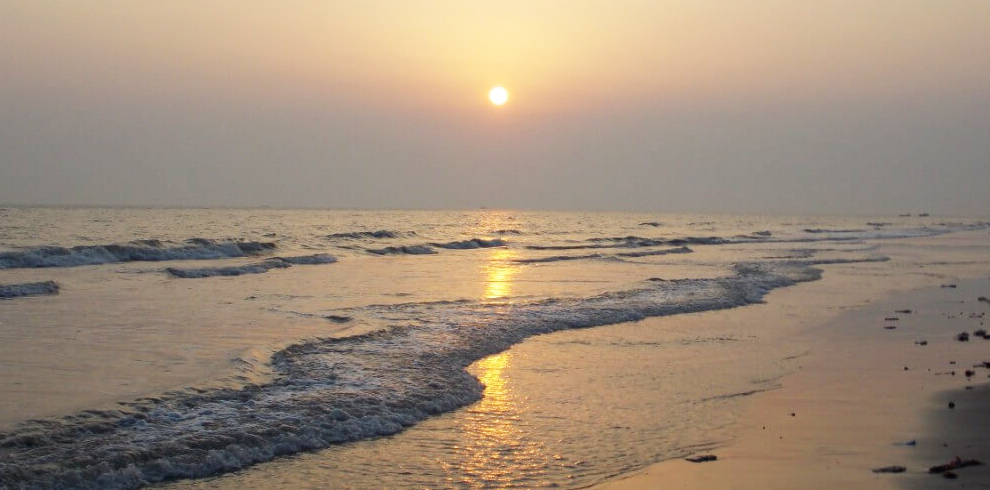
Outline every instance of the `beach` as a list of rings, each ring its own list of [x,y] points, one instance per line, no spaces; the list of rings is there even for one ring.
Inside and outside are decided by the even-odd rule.
[[[750,489],[785,488],[985,488],[990,485],[990,473],[984,465],[954,470],[959,477],[953,480],[928,471],[930,467],[947,464],[957,456],[964,460],[990,461],[990,434],[986,418],[990,405],[989,372],[983,364],[990,356],[990,343],[971,332],[984,328],[984,317],[990,305],[977,299],[990,289],[990,279],[983,278],[895,293],[844,312],[825,326],[799,335],[797,340],[810,346],[810,352],[799,361],[795,372],[781,379],[780,388],[750,397],[736,422],[732,442],[711,452],[718,460],[698,464],[681,459],[664,462],[593,488],[601,489],[712,488]],[[874,470],[894,466],[904,467],[904,473],[879,473]],[[962,332],[970,332],[970,340],[962,343],[955,338]]]
[[[528,490],[990,488],[990,337],[985,333],[990,292],[990,0],[757,1],[248,2],[0,1],[0,413],[0,490]]]
[[[946,307],[970,314],[990,266],[985,221],[938,218],[713,216],[503,211],[388,211],[96,209],[24,209],[7,209],[0,262],[0,281],[12,295],[0,302],[0,394],[0,487],[139,488],[585,488],[607,482],[625,486],[671,466],[682,476],[776,462],[810,469],[788,473],[791,483],[841,465],[855,482],[899,482],[948,457],[939,453],[913,463],[892,444],[914,439],[921,455],[924,399],[938,390],[962,389],[964,375],[933,375],[947,359],[974,364],[983,339],[953,342],[950,337],[977,321]],[[759,486],[765,474],[738,469],[725,478]],[[871,469],[900,463],[907,474],[873,475]],[[711,453],[720,456],[714,463],[682,463],[683,457]],[[816,436],[870,438],[816,442]],[[815,466],[824,455],[835,460],[824,471]],[[821,421],[850,423],[845,429],[827,428]],[[961,345],[973,356],[953,359]]]

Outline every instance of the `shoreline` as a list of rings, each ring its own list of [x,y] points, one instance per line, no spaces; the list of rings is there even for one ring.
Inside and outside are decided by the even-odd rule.
[[[639,490],[661,488],[722,488],[745,489],[788,488],[900,488],[921,489],[966,486],[987,482],[990,471],[986,465],[957,470],[958,479],[951,480],[927,473],[930,466],[948,463],[955,456],[990,463],[990,426],[984,414],[990,413],[989,369],[971,367],[990,358],[990,341],[972,335],[967,343],[954,339],[959,332],[986,328],[980,314],[990,311],[990,304],[976,301],[990,290],[990,282],[984,278],[960,281],[952,289],[935,286],[897,292],[853,308],[825,322],[822,329],[806,329],[795,337],[811,349],[792,373],[782,378],[778,389],[756,394],[745,402],[734,425],[732,442],[708,453],[719,457],[714,462],[694,463],[679,459],[662,461],[591,487],[596,490]],[[873,469],[896,465],[906,467],[904,474],[874,473]],[[954,410],[947,407],[949,399],[956,399]],[[969,380],[964,374],[967,369],[975,372]]]
[[[720,402],[722,411],[709,413],[709,416],[695,416],[695,412],[700,412],[689,407],[685,410],[674,410],[655,414],[649,413],[651,418],[647,420],[643,418],[633,420],[634,424],[613,424],[607,427],[608,431],[604,431],[605,437],[600,440],[611,445],[613,441],[620,445],[624,444],[622,440],[626,436],[626,441],[630,441],[632,437],[639,437],[644,433],[639,429],[649,430],[656,425],[654,420],[664,420],[665,415],[668,421],[676,421],[682,425],[677,429],[684,429],[679,432],[675,430],[670,433],[685,435],[689,438],[700,438],[703,444],[691,444],[690,440],[676,441],[668,447],[658,449],[653,441],[658,440],[654,437],[640,437],[640,442],[642,447],[651,452],[638,459],[633,458],[629,460],[629,464],[623,467],[613,466],[609,467],[607,456],[599,459],[606,462],[599,467],[609,473],[597,472],[596,468],[585,471],[584,475],[590,475],[589,480],[583,484],[592,484],[597,482],[601,479],[628,469],[641,468],[649,462],[671,457],[675,454],[679,456],[697,448],[712,448],[721,447],[730,441],[737,440],[738,431],[731,427],[741,425],[735,421],[740,418],[736,415],[749,406],[750,399],[756,399],[760,396],[748,396],[762,390],[753,389],[754,385],[760,387],[767,385],[777,386],[782,377],[806,366],[808,362],[821,358],[821,352],[815,352],[810,360],[803,358],[808,355],[804,346],[817,345],[821,337],[827,336],[828,332],[822,332],[816,328],[824,324],[828,324],[828,320],[843,314],[850,309],[861,309],[860,305],[866,304],[873,300],[895,294],[897,290],[907,291],[912,287],[921,284],[931,284],[935,277],[939,277],[935,271],[941,269],[943,265],[952,265],[957,262],[931,263],[936,266],[923,271],[917,270],[925,267],[925,265],[906,263],[907,269],[900,269],[892,268],[889,261],[880,261],[869,258],[861,261],[857,259],[838,259],[825,257],[816,262],[814,258],[808,261],[796,260],[782,263],[787,267],[792,267],[796,269],[800,264],[809,269],[805,273],[797,274],[793,277],[783,274],[774,275],[770,272],[743,274],[750,270],[744,268],[737,270],[737,274],[753,281],[737,281],[733,278],[700,279],[688,284],[709,284],[705,281],[715,281],[725,289],[736,294],[727,295],[727,299],[718,304],[730,306],[736,302],[744,302],[753,307],[749,308],[740,308],[730,307],[725,309],[717,308],[713,310],[697,308],[710,300],[708,294],[698,294],[698,291],[692,290],[685,293],[685,297],[691,299],[684,304],[690,307],[685,310],[696,312],[682,315],[663,315],[636,322],[625,322],[621,324],[611,324],[615,326],[610,330],[620,332],[624,329],[629,329],[629,333],[640,330],[648,323],[660,330],[663,335],[658,335],[654,338],[644,338],[645,342],[617,343],[623,349],[632,347],[638,349],[642,346],[649,351],[650,360],[658,363],[653,369],[644,371],[642,363],[633,363],[635,368],[632,372],[636,375],[628,378],[638,380],[644,379],[640,374],[644,372],[658,373],[660,372],[673,374],[665,378],[672,383],[664,383],[654,384],[654,389],[659,390],[658,395],[654,400],[665,399],[677,389],[676,382],[682,382],[684,387],[690,386],[691,389],[699,389],[703,392],[696,395],[693,401],[707,403],[711,400],[725,399],[730,401]],[[486,385],[499,386],[498,382],[507,382],[516,378],[509,374],[502,374],[503,370],[510,369],[507,362],[501,363],[497,362],[480,363],[483,375],[474,374],[475,381],[483,381]],[[285,474],[284,468],[292,468],[299,465],[293,464],[278,463],[269,466],[275,470],[268,473],[268,469],[257,472],[242,472],[227,481],[236,483],[240,481],[253,479],[261,481],[254,487],[263,487],[274,481],[271,476]],[[156,422],[161,418],[167,417],[163,424],[159,424],[154,428],[163,427],[163,432],[171,427],[178,427],[169,421],[175,418],[171,413],[152,410],[152,403],[170,408],[183,405],[181,397],[177,394],[175,399],[150,400],[147,405],[137,408],[147,408],[152,412],[152,416],[157,417],[151,421]],[[261,409],[263,412],[276,414],[294,420],[301,420],[308,424],[312,423],[313,417],[296,417],[297,412],[291,412],[297,408],[283,403],[281,398],[274,396],[268,397],[269,392],[264,392],[265,400],[273,400],[274,410]],[[224,424],[228,424],[232,417],[214,417],[216,411],[209,409],[196,414],[193,418],[195,425],[206,427],[205,436],[215,435],[210,432],[218,427],[216,420],[224,420]],[[920,242],[919,246],[925,244],[939,246],[934,237],[932,239],[891,242],[890,247],[903,256],[911,257],[915,254],[918,247],[914,247],[914,242]],[[387,336],[391,334],[381,334],[383,344],[393,351],[388,351],[383,349],[373,349],[375,353],[389,356],[389,362],[394,362],[394,349],[415,354],[416,350],[406,349],[402,350],[400,343],[393,342],[394,338]],[[488,406],[481,411],[487,415],[497,415],[489,418],[482,425],[489,427],[493,421],[498,423],[501,419],[499,410],[503,407]],[[677,348],[670,352],[675,354],[669,357],[661,356],[656,356],[656,351],[653,347],[657,345],[663,345],[664,341]],[[549,358],[545,355],[550,351],[556,352],[562,350],[557,348],[545,349],[542,353],[538,347],[535,351],[540,355],[531,357],[539,360],[538,365],[543,363]],[[340,416],[345,419],[336,419],[337,415],[330,414],[335,420],[326,425],[332,428],[342,425],[340,422],[351,420],[348,414],[342,410]],[[348,430],[352,426],[366,421],[372,423],[379,419],[365,417],[368,412],[362,412],[361,418],[356,422],[349,422],[342,430]],[[553,455],[553,459],[548,459],[548,468],[554,468],[550,465],[560,465],[564,463],[553,463],[560,458],[570,457],[570,452],[564,451]],[[613,301],[616,295],[592,296],[590,301],[601,297],[611,309],[607,311],[615,310]],[[841,338],[829,338],[822,345],[827,347],[831,344],[848,345],[850,340]],[[197,400],[204,400],[209,403],[216,401],[218,405],[222,405],[225,411],[228,407],[225,399],[212,399],[196,394]],[[609,414],[614,413],[614,407],[607,405],[603,405],[593,412],[600,418],[600,414]],[[575,393],[583,393],[583,386],[580,386],[557,398],[565,401],[572,400],[571,395]],[[495,442],[506,448],[514,448],[518,441],[514,441],[510,439],[496,439]],[[599,329],[574,329],[575,324],[557,333],[566,336],[563,332],[587,332],[597,331]],[[307,466],[307,461],[312,462],[312,458],[300,458],[301,465],[307,474],[312,474],[313,465]],[[586,311],[579,309],[585,315],[576,318],[593,318],[598,310],[586,307]],[[720,345],[728,345],[734,342],[745,342],[737,345],[741,348],[726,349],[723,353],[718,351]],[[115,422],[114,414],[108,414],[96,413],[94,418],[110,419],[111,423]],[[250,400],[252,403],[250,408],[242,411],[249,416],[258,410],[254,400]],[[665,301],[662,308],[674,308],[681,303],[674,301]],[[538,390],[547,391],[546,382],[538,382],[533,385]],[[205,471],[214,471],[207,467],[202,473],[178,475],[182,477],[193,477],[206,474]],[[884,339],[893,333],[876,333],[872,336],[878,339]],[[692,402],[688,390],[677,391],[684,396],[685,401]],[[485,443],[488,439],[481,437],[473,437],[471,442],[478,442]],[[577,464],[584,465],[587,458],[573,457]],[[37,444],[32,441],[30,451],[37,455],[38,451]],[[302,366],[314,366],[318,368],[324,364],[316,363],[301,363]],[[601,377],[601,372],[591,373],[592,379],[596,381]],[[646,403],[640,405],[650,406],[650,396],[641,397]],[[201,445],[199,441],[204,440],[204,434],[200,433],[194,442]],[[229,471],[234,467],[231,463],[224,462],[228,467],[223,468],[223,472]],[[831,278],[835,272],[835,280],[820,280],[823,274]],[[826,247],[823,252],[842,252],[846,249],[835,250]],[[614,382],[608,380],[604,386],[609,389],[615,386]],[[299,371],[304,381],[310,373],[305,371]],[[119,431],[114,431],[108,438],[118,433],[124,433],[127,429],[123,429]],[[548,410],[553,413],[566,413],[565,410]],[[226,442],[221,438],[209,439],[207,440],[215,440],[222,444]],[[612,345],[610,339],[602,338],[607,341],[602,345]],[[622,447],[612,454],[623,454]],[[668,372],[667,367],[680,368],[680,372],[674,369]],[[267,389],[267,385],[258,387],[256,391]],[[678,363],[670,363],[671,359],[685,361]],[[279,476],[274,479],[284,482],[288,481]],[[323,352],[313,351],[312,355],[319,356]],[[105,437],[97,434],[93,434],[93,439]],[[231,445],[232,450],[240,450],[239,446]],[[776,303],[778,298],[786,298],[780,304]],[[457,443],[450,447],[463,447],[463,444]],[[332,481],[333,476],[329,475],[324,481]],[[598,453],[589,450],[589,454],[593,457]],[[663,451],[676,451],[676,453],[663,454]],[[505,356],[493,356],[505,360],[509,354]],[[413,451],[399,451],[404,454],[411,454]],[[235,428],[233,434],[240,434],[239,429]],[[526,423],[521,423],[521,427],[526,431]],[[429,384],[430,388],[441,389],[437,386]],[[464,419],[457,419],[454,425],[460,423]],[[870,247],[865,250],[874,250],[880,247]],[[506,416],[504,420],[512,420],[512,416]],[[120,446],[106,446],[112,450]],[[796,284],[807,282],[807,287]],[[311,355],[303,350],[300,355]],[[613,395],[610,399],[615,400],[621,399]],[[596,426],[592,423],[583,425],[590,427]],[[715,294],[713,298],[718,299],[723,297]],[[530,428],[539,424],[528,423]],[[860,247],[849,251],[862,251]],[[892,310],[896,308],[892,306],[883,311]],[[822,265],[827,266],[820,269],[815,265]],[[590,440],[594,438],[585,437],[581,440]],[[295,426],[284,425],[292,430]],[[637,391],[634,390],[624,390],[628,393]],[[306,409],[309,405],[304,405],[300,409]],[[574,353],[580,348],[568,351]],[[705,393],[706,390],[713,390],[712,393]],[[786,369],[783,373],[779,372],[781,368]],[[495,461],[498,459],[494,456],[490,460]],[[857,336],[856,342],[863,340]],[[240,410],[241,406],[237,405],[235,409]],[[445,417],[451,419],[458,417],[456,416]],[[703,293],[708,289],[699,289]],[[625,316],[637,316],[626,313]],[[737,404],[734,399],[741,399]],[[546,434],[553,435],[552,430]],[[805,339],[798,342],[794,339]],[[444,417],[436,417],[433,419],[441,419]],[[203,421],[211,425],[199,423]],[[774,280],[778,275],[780,280]],[[355,431],[350,431],[360,437]],[[668,329],[664,326],[675,327]],[[632,303],[634,307],[639,303]],[[394,335],[401,335],[400,331]],[[305,429],[313,425],[302,427]],[[936,240],[945,240],[941,237]],[[798,258],[807,258],[802,255]],[[581,306],[585,303],[576,303]],[[180,409],[179,416],[183,415]],[[480,454],[476,451],[471,454]],[[472,462],[466,459],[467,464]],[[427,471],[422,474],[431,474]],[[326,429],[325,425],[319,427]],[[696,349],[695,344],[700,344]],[[291,359],[294,363],[297,359]],[[470,414],[470,410],[464,413]],[[222,430],[227,426],[221,426]],[[222,436],[226,433],[218,433]],[[332,432],[330,436],[336,436]],[[561,473],[553,473],[557,476]],[[675,294],[672,298],[677,299]],[[898,303],[897,307],[903,306]],[[475,352],[471,350],[468,354]],[[525,401],[524,397],[519,399]],[[193,469],[199,471],[198,467]],[[640,413],[647,413],[645,410]],[[775,257],[765,257],[771,259]],[[785,285],[790,287],[780,287]],[[716,287],[714,292],[718,292]],[[456,356],[451,358],[456,360]],[[735,408],[738,403],[739,408]],[[311,405],[318,409],[316,405]],[[415,438],[410,439],[415,442]],[[574,336],[580,336],[575,333]],[[470,435],[470,432],[464,432]],[[199,450],[198,446],[194,448]],[[504,451],[501,453],[508,454]],[[451,351],[455,353],[459,351]],[[714,417],[711,413],[715,413]],[[120,427],[128,427],[124,425]]]

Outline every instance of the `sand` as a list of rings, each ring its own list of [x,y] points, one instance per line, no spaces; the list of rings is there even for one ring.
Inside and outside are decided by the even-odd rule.
[[[661,462],[632,475],[624,475],[595,488],[613,490],[674,488],[771,489],[800,488],[990,488],[990,466],[968,467],[955,471],[959,478],[952,480],[928,473],[928,467],[949,462],[955,456],[990,463],[990,388],[987,384],[990,369],[972,367],[990,359],[990,341],[972,335],[967,343],[955,340],[957,333],[982,328],[990,319],[978,317],[990,309],[989,303],[975,301],[980,296],[990,296],[990,281],[983,279],[959,282],[956,288],[931,287],[898,294],[841,314],[824,328],[815,328],[799,335],[812,352],[800,360],[798,371],[782,380],[780,389],[753,395],[735,422],[734,440],[721,448],[708,452],[718,457],[717,461],[702,463],[674,460]],[[893,465],[906,467],[904,474],[874,473],[873,469]],[[976,373],[969,379],[963,373],[969,368]],[[894,312],[911,308],[911,314]]]

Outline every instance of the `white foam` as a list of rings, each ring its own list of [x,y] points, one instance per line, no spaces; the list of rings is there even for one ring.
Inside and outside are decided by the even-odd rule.
[[[173,393],[132,403],[122,412],[86,412],[58,421],[30,423],[0,438],[0,486],[50,488],[132,488],[171,478],[201,477],[234,470],[281,455],[321,448],[337,443],[392,434],[429,416],[469,404],[480,397],[483,386],[464,369],[473,362],[537,334],[637,320],[648,317],[735,307],[761,301],[768,290],[821,277],[815,261],[737,264],[731,277],[644,282],[641,287],[583,298],[554,298],[505,306],[469,301],[368,306],[361,313],[370,317],[420,319],[415,323],[347,338],[318,340],[290,346],[272,356],[272,381],[239,389],[216,389],[198,393]]]
[[[275,244],[267,242],[237,242],[231,241],[219,242],[202,239],[191,239],[188,245],[168,247],[155,246],[155,244],[119,244],[67,247],[49,246],[37,247],[19,251],[0,252],[0,269],[23,268],[66,267],[126,262],[143,261],[196,260],[242,257],[260,254],[275,249]]]

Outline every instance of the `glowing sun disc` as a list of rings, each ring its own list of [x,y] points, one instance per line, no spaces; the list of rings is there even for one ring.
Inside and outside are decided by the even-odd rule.
[[[505,104],[508,99],[509,95],[507,90],[500,86],[498,86],[491,89],[489,93],[489,98],[492,103],[499,106]]]

